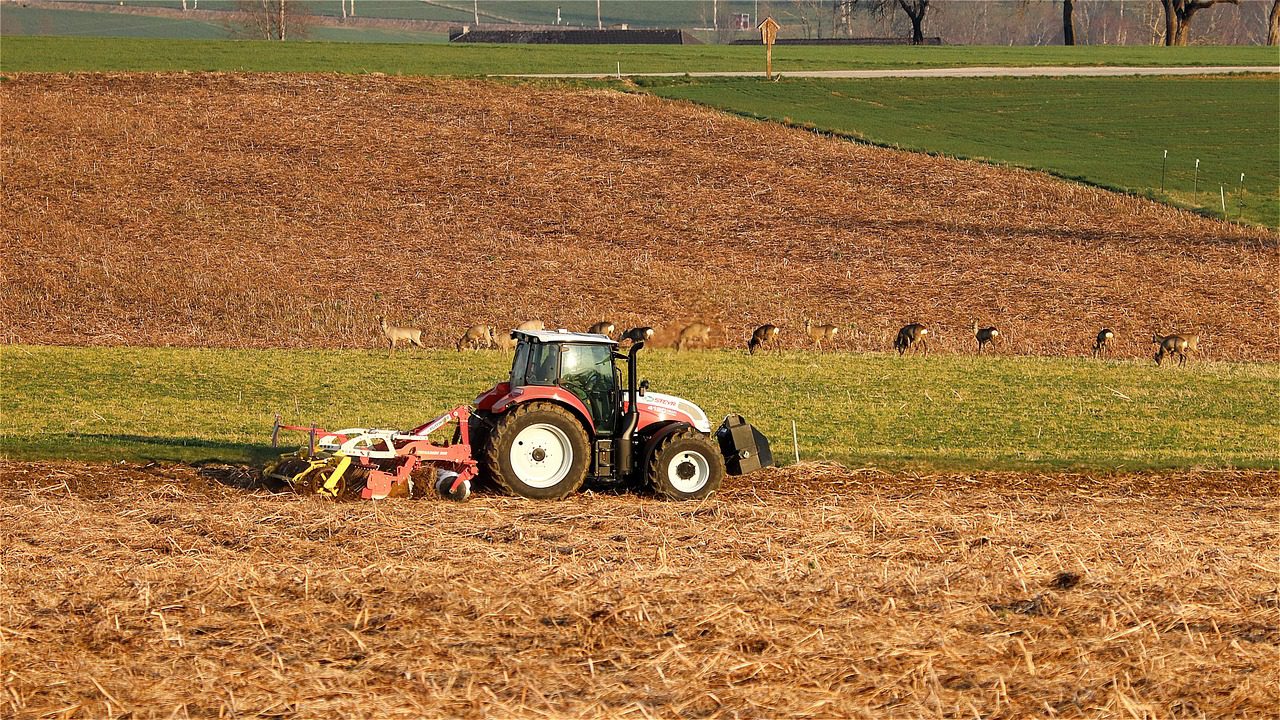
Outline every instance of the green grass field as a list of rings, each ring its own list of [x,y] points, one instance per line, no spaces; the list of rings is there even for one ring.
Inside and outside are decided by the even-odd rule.
[[[762,53],[759,47],[714,45],[672,46],[642,45],[595,46],[505,45],[447,45],[206,40],[171,40],[122,38],[5,37],[0,55],[0,70],[8,72],[39,71],[214,71],[387,73],[413,75],[465,75],[539,73],[614,72],[619,62],[624,72],[762,71]],[[775,52],[775,68],[779,71],[1001,65],[1275,65],[1275,54],[1264,47],[1206,47],[1168,48],[1146,47],[824,47],[782,47]]]
[[[0,35],[5,36],[3,52],[7,54],[11,37],[52,35],[83,37],[91,36],[106,37],[197,39],[225,39],[230,37],[230,31],[220,23],[163,17],[29,7],[6,4],[0,10]]]
[[[214,21],[15,6],[5,6],[0,14],[0,34],[5,37],[6,50],[11,39],[20,36],[72,36],[80,40],[90,37],[111,38],[233,40],[237,32],[227,21]],[[307,40],[349,43],[442,43],[447,41],[447,34],[354,26],[316,26],[308,28]]]
[[[890,468],[943,469],[1133,469],[1181,467],[1280,467],[1280,399],[1275,392],[1280,370],[1276,365],[1197,363],[1178,369],[1141,362],[1095,362],[1082,359],[999,357],[782,354],[750,358],[738,352],[675,353],[661,350],[644,353],[644,372],[656,390],[685,396],[703,406],[715,421],[728,412],[740,412],[770,436],[780,460],[791,457],[791,421],[796,422],[802,458]],[[407,428],[473,396],[507,371],[511,356],[494,353],[404,352],[391,359],[376,351],[263,351],[5,346],[0,351],[5,391],[0,400],[0,453],[11,458],[53,458],[257,462],[272,454],[267,444],[275,412],[292,422]]]
[[[1222,217],[1220,184],[1227,195],[1227,217],[1280,227],[1280,87],[1274,75],[1185,78],[1009,78],[826,80],[795,79],[772,83],[731,79],[640,79],[643,88],[664,97],[690,100],[740,114],[816,127],[886,145],[1023,166],[1107,187],[1143,193]],[[1163,150],[1169,151],[1164,193],[1160,193]],[[1200,158],[1199,195],[1195,193],[1194,159]]]

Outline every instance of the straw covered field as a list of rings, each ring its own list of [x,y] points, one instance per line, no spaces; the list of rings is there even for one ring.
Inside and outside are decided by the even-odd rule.
[[[235,468],[0,462],[0,655],[4,670],[0,714],[15,717],[351,717],[682,716],[686,717],[981,716],[1270,717],[1280,700],[1276,473],[1178,473],[1160,476],[884,475],[810,464],[738,479],[703,504],[662,503],[638,496],[586,495],[548,505],[483,494],[464,506],[426,499],[340,504],[238,488],[247,473]]]
[[[739,346],[756,323],[773,322],[796,330],[806,318],[842,325],[850,349],[886,349],[899,325],[920,319],[933,326],[937,350],[969,349],[973,321],[1000,325],[1008,353],[1081,354],[1102,325],[1117,330],[1120,354],[1149,356],[1149,332],[1201,332],[1204,358],[1259,359],[1279,356],[1275,233],[1217,223],[1155,204],[1025,172],[862,146],[642,95],[564,87],[506,85],[479,81],[307,75],[16,75],[0,84],[5,113],[0,218],[12,261],[0,269],[0,340],[29,343],[259,347],[362,347],[376,344],[376,317],[427,327],[427,344],[445,347],[473,322],[503,327],[532,317],[577,329],[605,317],[621,325],[654,325],[668,342],[678,325],[698,318],[713,325],[712,344]]]

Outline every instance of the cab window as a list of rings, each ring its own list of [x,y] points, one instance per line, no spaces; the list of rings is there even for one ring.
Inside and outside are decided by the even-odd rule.
[[[560,374],[559,367],[559,346],[539,343],[522,343],[518,349],[513,365],[512,386],[517,387],[523,385],[554,385]]]
[[[616,401],[614,393],[616,388],[616,377],[611,348],[604,345],[566,345],[561,355],[560,376],[560,385],[581,399],[589,409],[598,431],[612,431],[615,420]]]

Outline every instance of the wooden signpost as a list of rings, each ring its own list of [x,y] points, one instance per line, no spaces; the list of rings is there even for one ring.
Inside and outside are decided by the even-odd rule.
[[[766,47],[766,75],[767,79],[772,79],[771,61],[772,51],[772,47],[775,42],[777,32],[780,27],[779,23],[771,17],[767,17],[757,26],[761,33],[762,42]]]

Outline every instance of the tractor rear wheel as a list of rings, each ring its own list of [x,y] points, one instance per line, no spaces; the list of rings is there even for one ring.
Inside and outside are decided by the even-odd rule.
[[[518,406],[499,417],[484,446],[482,464],[488,477],[508,492],[531,499],[561,499],[578,490],[586,479],[590,455],[590,446],[587,433],[581,422],[566,409],[550,403],[532,402]]]
[[[648,459],[646,477],[650,485],[659,494],[671,500],[698,500],[706,498],[718,489],[725,475],[725,465],[719,447],[705,435],[691,428],[673,433],[659,442]]]

